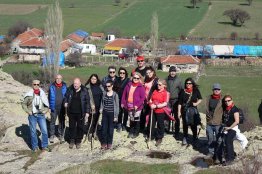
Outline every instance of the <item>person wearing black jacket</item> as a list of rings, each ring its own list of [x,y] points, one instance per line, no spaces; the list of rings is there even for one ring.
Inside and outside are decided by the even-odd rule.
[[[192,124],[189,125],[186,121],[186,110],[188,107],[192,107],[196,109],[197,109],[197,106],[201,103],[202,99],[202,97],[200,91],[198,90],[198,86],[194,81],[192,78],[187,78],[185,81],[185,83],[184,90],[181,91],[179,96],[178,113],[178,117],[181,117],[182,115],[183,127],[183,132],[184,136],[182,144],[185,145],[189,144],[188,143],[188,126],[190,126],[193,133],[193,140],[196,141],[197,139],[197,124],[196,122]]]
[[[121,100],[124,89],[127,84],[130,80],[128,77],[128,74],[126,69],[122,67],[120,67],[118,71],[118,76],[119,76],[116,80],[114,85],[114,89],[112,90],[116,91],[119,97],[119,107],[121,104]],[[117,127],[117,132],[120,132],[122,127],[123,132],[124,131],[126,131],[127,122],[128,118],[128,111],[125,109],[120,107],[119,111]]]
[[[82,85],[80,80],[79,78],[75,78],[73,83],[68,89],[65,96],[64,105],[66,108],[68,113],[69,119],[69,131],[70,139],[69,148],[72,149],[75,143],[77,149],[81,148],[81,142],[83,138],[83,131],[84,125],[88,118],[90,111],[90,98],[88,93],[86,87]]]

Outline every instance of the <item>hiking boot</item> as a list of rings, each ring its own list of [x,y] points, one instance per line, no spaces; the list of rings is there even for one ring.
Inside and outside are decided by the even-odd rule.
[[[106,150],[107,148],[107,144],[102,144],[101,146],[101,150]]]
[[[64,136],[60,136],[59,139],[60,144],[63,144],[65,141]]]
[[[76,149],[80,149],[81,147],[81,143],[77,143],[76,145]]]
[[[133,133],[129,132],[128,136],[126,137],[129,138],[133,138],[134,137]]]
[[[138,137],[139,135],[139,133],[137,133],[133,134],[133,138],[132,136],[133,139]]]
[[[51,138],[49,139],[50,143],[54,143],[54,140],[55,136],[53,135],[49,137]]]
[[[70,142],[69,147],[69,149],[73,149],[74,143],[75,142]]]
[[[182,145],[187,145],[188,144],[187,139],[188,138],[184,137],[182,143]]]
[[[162,140],[163,139],[158,139],[156,142],[155,146],[158,147],[160,144],[161,146]]]
[[[112,144],[108,144],[107,147],[107,149],[111,150],[112,148]]]

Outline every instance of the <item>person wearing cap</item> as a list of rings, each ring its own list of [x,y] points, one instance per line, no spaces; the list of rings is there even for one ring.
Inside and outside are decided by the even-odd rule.
[[[180,121],[177,115],[178,111],[178,97],[180,92],[183,88],[182,82],[180,78],[177,75],[177,71],[175,66],[171,66],[169,69],[169,74],[167,78],[165,79],[166,81],[167,86],[167,90],[170,94],[169,104],[172,110],[172,112],[176,121],[175,122],[175,131],[174,136],[177,140],[179,137],[180,125]]]
[[[145,66],[145,61],[144,56],[140,55],[141,56],[137,56],[136,61],[137,61],[137,65],[138,65],[135,69],[134,71],[139,73],[145,78],[147,70],[149,69],[147,68],[149,67]]]
[[[36,130],[36,125],[38,122],[42,136],[42,140],[41,145],[42,151],[49,151],[48,146],[48,137],[46,120],[45,115],[48,111],[49,104],[48,99],[45,93],[40,87],[40,81],[38,80],[33,80],[32,83],[32,89],[28,92],[25,95],[22,105],[23,110],[28,114],[29,126],[30,130],[31,146],[33,152],[35,152],[39,150],[38,143],[38,138]]]
[[[212,94],[207,97],[206,104],[206,124],[207,122],[206,129],[206,135],[208,139],[208,157],[213,157],[215,152],[216,144],[216,137],[218,136],[220,125],[221,127],[222,122],[222,118],[223,112],[222,104],[221,85],[218,83],[214,83],[212,89]]]

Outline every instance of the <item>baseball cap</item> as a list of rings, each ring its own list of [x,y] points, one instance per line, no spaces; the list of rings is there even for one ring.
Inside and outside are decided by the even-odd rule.
[[[137,56],[136,60],[139,61],[143,61],[144,60],[144,56]]]
[[[216,89],[220,89],[221,91],[221,85],[219,83],[215,83],[214,85],[213,83],[213,90]]]

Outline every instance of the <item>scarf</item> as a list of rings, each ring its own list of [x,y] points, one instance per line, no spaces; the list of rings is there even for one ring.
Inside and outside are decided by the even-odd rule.
[[[40,95],[40,89],[34,89],[34,94],[36,95]]]
[[[140,84],[138,83],[136,83],[132,82],[132,86],[135,87],[136,87]]]
[[[192,93],[193,89],[194,88],[186,88],[185,91],[187,93]]]
[[[234,105],[234,103],[230,104],[232,105],[226,106],[226,111],[230,111]]]
[[[57,88],[61,88],[63,84],[61,83],[59,84],[55,83],[55,85]]]
[[[211,97],[213,99],[219,100],[221,98],[221,94],[215,95],[217,94],[212,94]]]

